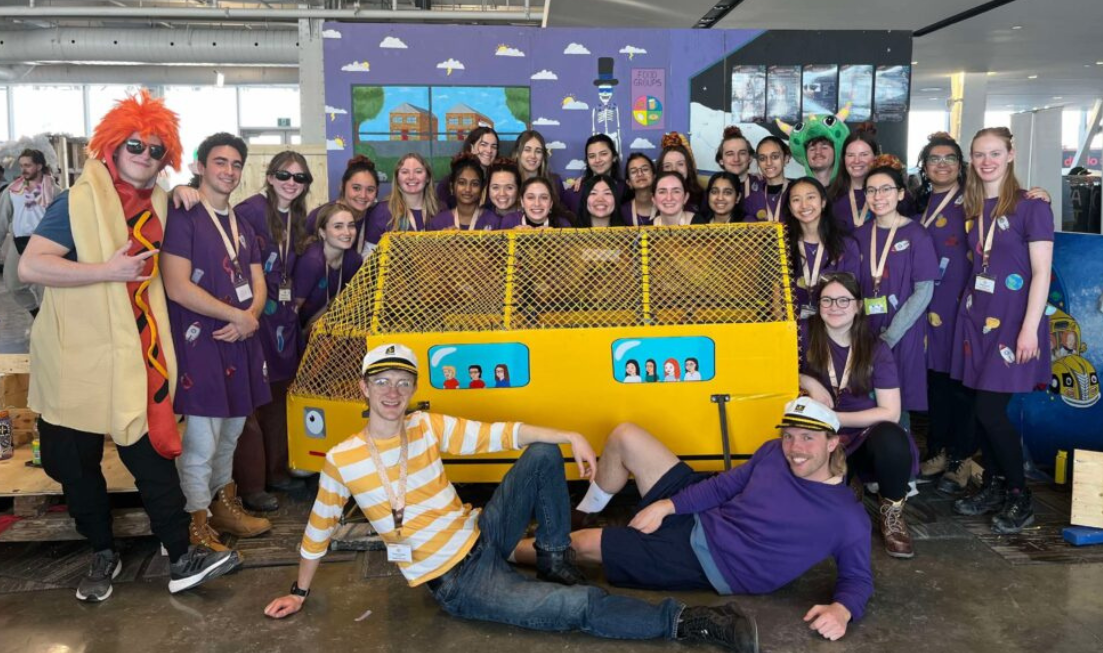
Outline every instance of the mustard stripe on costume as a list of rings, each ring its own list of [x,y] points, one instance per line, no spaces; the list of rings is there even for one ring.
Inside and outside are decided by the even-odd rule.
[[[323,557],[350,495],[386,543],[407,543],[413,550],[413,562],[398,564],[409,585],[415,586],[443,575],[469,552],[479,537],[477,521],[479,512],[461,501],[445,475],[441,453],[468,455],[518,449],[519,423],[483,423],[443,415],[415,412],[407,417],[406,426],[409,443],[405,517],[400,540],[396,531],[389,503],[363,434],[354,435],[329,450],[320,476],[318,493],[302,543],[301,553],[304,558],[317,559]],[[397,493],[399,440],[398,436],[376,442],[382,462]]]

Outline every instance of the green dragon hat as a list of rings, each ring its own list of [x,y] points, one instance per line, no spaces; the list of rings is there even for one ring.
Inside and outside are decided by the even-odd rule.
[[[798,122],[794,127],[777,118],[775,121],[780,130],[788,136],[792,155],[805,169],[807,175],[812,176],[813,172],[808,165],[806,151],[807,145],[812,141],[819,138],[825,138],[832,143],[836,155],[831,177],[833,181],[837,173],[841,157],[840,153],[842,146],[850,131],[845,122],[850,113],[852,104],[848,103],[836,114],[815,114],[807,116],[804,122]]]

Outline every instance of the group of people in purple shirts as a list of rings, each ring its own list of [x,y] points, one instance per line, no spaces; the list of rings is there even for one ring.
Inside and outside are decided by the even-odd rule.
[[[127,280],[163,277],[171,342],[175,350],[173,412],[187,417],[177,467],[191,545],[176,542],[173,564],[190,565],[194,549],[228,568],[241,562],[220,540],[220,532],[248,538],[270,530],[270,522],[241,509],[274,510],[279,502],[270,490],[292,490],[302,482],[287,475],[286,397],[311,328],[351,279],[386,231],[571,227],[638,227],[764,221],[786,224],[802,335],[800,386],[806,397],[787,405],[781,440],[771,440],[738,469],[704,480],[638,426],[624,425],[610,435],[580,511],[598,513],[633,475],[644,498],[629,527],[579,530],[571,537],[578,559],[602,564],[613,584],[664,589],[712,588],[723,594],[770,592],[830,556],[840,567],[834,602],[813,607],[804,618],[820,635],[837,640],[873,594],[868,519],[845,485],[847,476],[876,484],[884,549],[895,558],[915,555],[902,510],[912,478],[943,473],[939,489],[957,494],[967,488],[960,472],[978,444],[984,453],[984,484],[953,505],[960,515],[991,514],[995,533],[1016,533],[1034,520],[1018,434],[1005,413],[1012,394],[1047,386],[1049,375],[1044,316],[1052,253],[1053,219],[1045,192],[1021,190],[1015,178],[1012,136],[1004,127],[980,130],[971,142],[968,167],[961,146],[946,134],[932,135],[920,158],[921,192],[910,195],[898,160],[881,154],[871,133],[860,130],[848,137],[840,154],[813,141],[808,147],[813,176],[787,180],[788,145],[772,136],[753,146],[736,128],[728,128],[714,158],[723,169],[700,186],[692,152],[682,138],[667,136],[657,164],[641,152],[629,155],[622,176],[619,155],[609,137],[596,135],[587,140],[585,175],[567,185],[548,172],[549,151],[538,131],[519,136],[512,160],[498,159],[498,137],[490,127],[473,130],[443,185],[434,186],[430,164],[414,152],[398,159],[389,200],[377,202],[381,181],[373,163],[361,155],[348,162],[337,199],[308,212],[305,202],[313,179],[303,156],[288,150],[269,161],[263,191],[231,207],[248,151],[242,138],[217,133],[200,144],[194,185],[175,189],[161,240],[144,248],[160,258],[116,252],[106,265],[127,265]],[[67,195],[48,208],[23,274],[34,281],[63,286],[75,240]],[[138,131],[104,159],[142,168],[137,182],[111,173],[119,193],[150,184],[166,150]],[[931,419],[928,458],[922,465],[909,429],[908,411],[928,411]],[[96,572],[106,578],[106,598],[119,561],[109,553]],[[522,563],[537,559],[531,541],[521,541],[512,557]],[[190,584],[213,576],[207,570],[179,573]],[[836,154],[844,159],[837,178],[823,177],[818,165],[830,173]],[[150,321],[140,301],[134,310],[140,332]]]

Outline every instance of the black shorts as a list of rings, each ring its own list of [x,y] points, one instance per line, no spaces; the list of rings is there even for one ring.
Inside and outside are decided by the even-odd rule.
[[[645,534],[631,527],[607,527],[602,530],[601,553],[606,577],[609,583],[616,586],[644,589],[679,590],[713,589],[691,545],[691,534],[695,524],[694,515],[668,515],[655,533]],[[643,498],[637,508],[637,512],[654,502],[672,497],[684,488],[711,477],[712,473],[696,473],[685,462],[679,462],[667,472]]]

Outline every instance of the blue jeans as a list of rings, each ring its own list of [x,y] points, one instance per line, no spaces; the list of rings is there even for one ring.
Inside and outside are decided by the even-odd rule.
[[[600,637],[622,639],[675,638],[678,617],[685,605],[668,598],[657,605],[636,599],[612,595],[600,588],[589,586],[567,586],[539,581],[518,573],[507,560],[535,516],[537,523],[536,540],[539,548],[548,551],[561,551],[570,547],[570,508],[562,454],[557,446],[546,444],[530,445],[500,484],[479,518],[481,537],[466,559],[430,585],[434,597],[444,610],[455,617],[503,623],[536,630],[559,631],[579,630]]]

